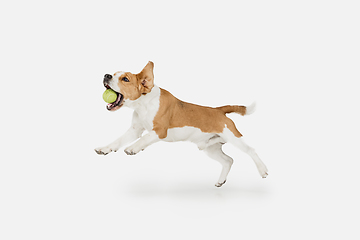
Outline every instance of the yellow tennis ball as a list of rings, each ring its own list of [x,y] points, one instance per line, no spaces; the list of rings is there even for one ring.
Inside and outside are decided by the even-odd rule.
[[[103,100],[108,103],[112,103],[116,101],[117,97],[117,93],[111,89],[108,89],[104,91],[103,96]]]

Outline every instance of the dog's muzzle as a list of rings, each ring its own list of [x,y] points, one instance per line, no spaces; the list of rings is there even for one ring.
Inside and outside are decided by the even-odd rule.
[[[117,93],[117,97],[116,101],[107,105],[107,109],[110,111],[114,111],[120,108],[123,104],[124,100],[124,96],[120,93],[115,91]],[[106,89],[111,89],[110,84],[111,78],[112,80],[112,75],[108,74],[105,74],[104,78],[103,83]]]
[[[112,75],[108,74],[105,74],[103,82],[104,86],[108,86],[111,79],[112,79]]]

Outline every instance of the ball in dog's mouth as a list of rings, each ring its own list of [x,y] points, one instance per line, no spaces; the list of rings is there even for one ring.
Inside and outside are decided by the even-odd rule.
[[[124,96],[122,94],[115,91],[114,91],[117,95],[117,97],[115,101],[116,102],[110,103],[107,105],[107,110],[112,111],[114,111],[120,108],[123,104]],[[108,85],[104,86],[108,89],[111,89]]]

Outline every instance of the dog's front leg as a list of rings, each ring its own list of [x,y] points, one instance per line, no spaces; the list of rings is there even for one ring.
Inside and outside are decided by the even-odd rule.
[[[140,137],[144,130],[143,128],[137,128],[136,126],[132,126],[126,131],[124,135],[123,135],[119,138],[113,142],[106,146],[97,148],[94,150],[100,155],[106,155],[111,152],[115,152],[121,147],[125,145],[134,141]]]
[[[143,133],[144,129],[139,119],[138,115],[135,111],[133,114],[132,123],[131,127],[125,132],[125,134],[110,144],[104,147],[100,147],[95,149],[96,153],[100,154],[101,155],[105,155],[113,151],[115,152],[121,147],[132,142],[141,137],[142,133]]]
[[[154,143],[159,141],[160,140],[158,136],[155,131],[151,131],[147,134],[146,134],[143,136],[137,141],[132,145],[126,148],[124,151],[127,155],[134,155],[145,149],[145,148]]]

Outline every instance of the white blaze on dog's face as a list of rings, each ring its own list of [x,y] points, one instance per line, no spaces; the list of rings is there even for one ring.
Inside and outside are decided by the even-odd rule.
[[[120,89],[118,85],[117,86],[117,81],[113,79],[119,78],[119,75],[121,75],[125,73],[126,72],[118,71],[120,72],[115,72],[117,73],[113,74],[111,79],[108,83],[108,86],[113,90],[119,93],[120,93]]]
[[[118,97],[115,102],[107,106],[108,110],[114,111],[120,108],[126,100],[136,100],[144,94],[150,93],[154,85],[154,79],[153,70],[154,64],[150,61],[139,74],[133,74],[129,72],[124,72],[120,71],[115,73],[111,76],[112,75],[105,75],[104,82],[104,86],[113,90],[118,93]]]

